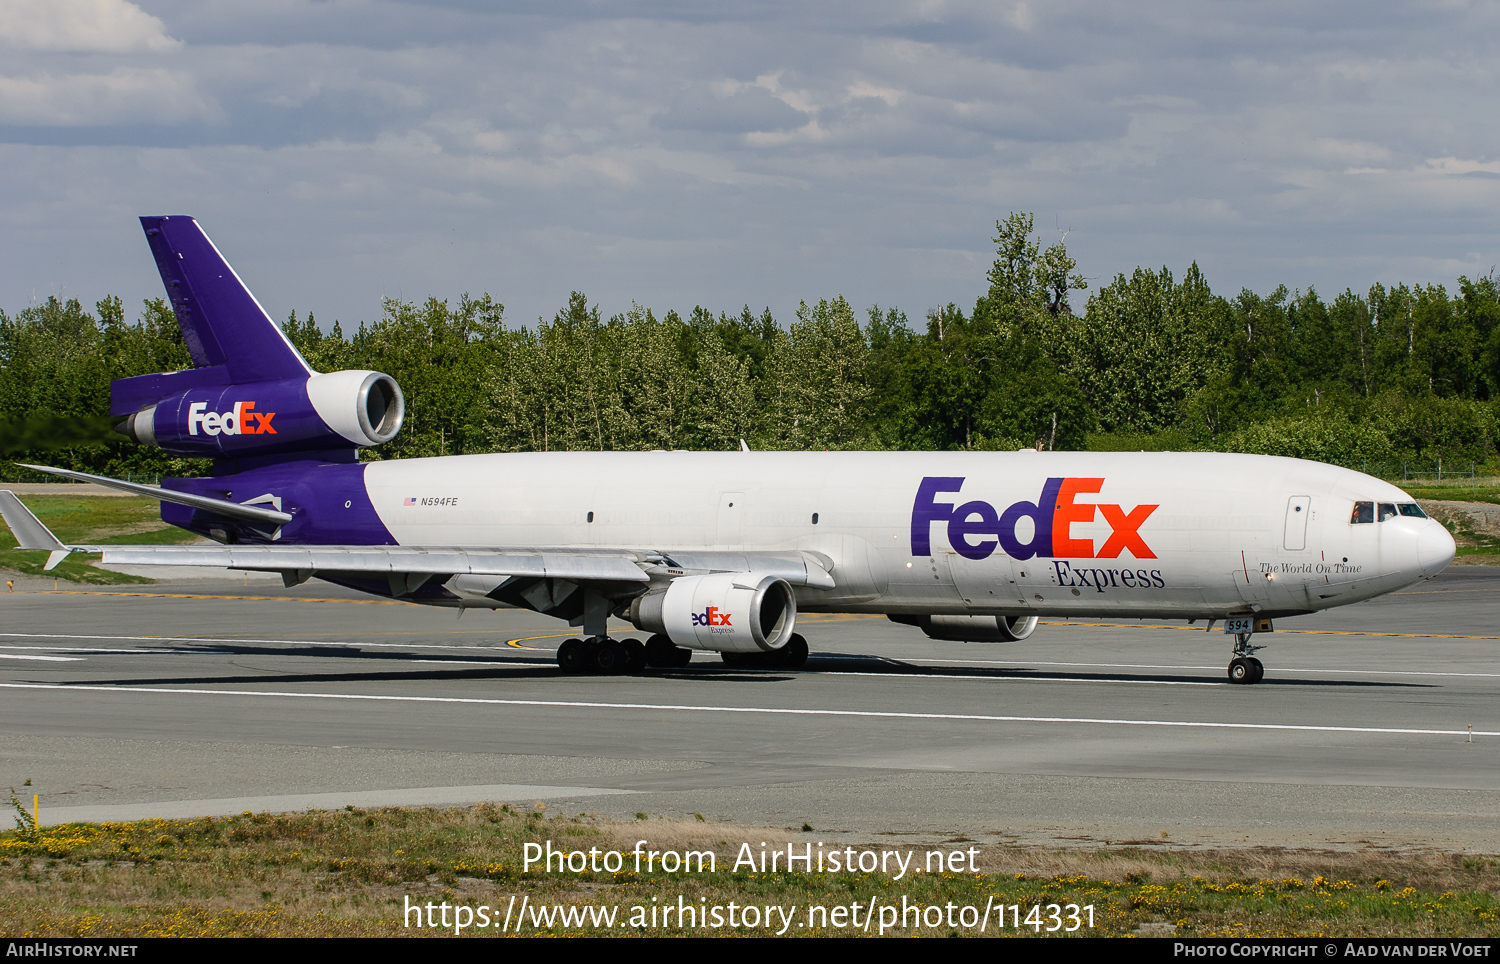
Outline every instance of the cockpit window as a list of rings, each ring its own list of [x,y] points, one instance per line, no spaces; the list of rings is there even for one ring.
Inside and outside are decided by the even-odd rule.
[[[1367,501],[1356,501],[1351,516],[1351,524],[1366,524],[1375,522],[1374,513],[1374,503]]]
[[[1401,516],[1407,517],[1426,518],[1426,514],[1417,503],[1405,503],[1398,505],[1398,509]]]
[[[1382,522],[1386,520],[1397,516],[1397,510],[1395,504],[1385,503],[1379,503],[1378,508],[1377,521]]]

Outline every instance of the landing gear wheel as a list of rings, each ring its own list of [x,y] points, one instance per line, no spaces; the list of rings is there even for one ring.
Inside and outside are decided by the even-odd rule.
[[[1265,647],[1252,645],[1252,633],[1236,633],[1231,663],[1228,668],[1228,676],[1231,683],[1248,685],[1260,682],[1264,675],[1264,665],[1252,655],[1256,650]]]
[[[726,666],[733,667],[744,667],[750,664],[749,655],[736,652],[726,652],[720,654],[723,662]]]
[[[621,644],[626,654],[626,663],[623,672],[628,673],[636,673],[643,669],[647,664],[645,647],[639,640],[632,638],[624,640]]]
[[[563,673],[575,675],[586,672],[589,668],[591,662],[589,649],[582,639],[568,639],[558,648],[556,658],[559,666]]]
[[[693,651],[675,646],[667,636],[660,634],[650,636],[644,647],[645,660],[648,665],[660,668],[685,668],[691,661]]]
[[[805,638],[798,634],[792,634],[786,644],[780,649],[770,654],[774,665],[781,668],[797,668],[803,666],[807,660],[809,651]]]
[[[624,671],[628,662],[628,657],[622,644],[615,640],[606,638],[598,644],[595,654],[595,663],[600,672],[607,675],[615,675]]]

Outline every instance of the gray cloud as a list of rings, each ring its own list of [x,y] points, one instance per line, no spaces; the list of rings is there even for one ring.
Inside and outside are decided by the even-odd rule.
[[[491,290],[519,323],[550,313],[576,288],[621,311],[633,300],[658,308],[767,306],[786,319],[799,299],[837,294],[921,312],[945,301],[968,302],[982,289],[994,221],[1012,210],[1034,210],[1050,238],[1064,230],[1085,274],[1100,281],[1137,266],[1202,264],[1217,290],[1315,285],[1325,291],[1398,280],[1448,282],[1497,262],[1500,137],[1487,120],[1496,91],[1497,3],[1411,5],[1161,2],[1148,7],[1076,2],[687,3],[664,0],[512,4],[190,0],[69,0],[120,4],[167,47],[13,48],[0,72],[0,301],[8,310],[57,290],[144,298],[160,293],[132,216],[143,213],[195,213],[275,314],[309,310],[348,322],[377,315],[381,294],[414,298]]]

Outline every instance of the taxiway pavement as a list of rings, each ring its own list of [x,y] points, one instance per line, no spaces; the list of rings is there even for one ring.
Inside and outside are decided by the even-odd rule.
[[[1500,568],[1462,567],[1406,591],[1354,607],[1280,622],[1261,654],[1267,678],[1254,687],[1227,684],[1228,636],[1159,621],[1044,622],[1029,640],[1008,644],[939,643],[881,618],[804,616],[798,623],[814,654],[801,671],[733,670],[702,654],[688,668],[634,676],[561,676],[551,658],[568,627],[527,612],[451,612],[375,600],[315,582],[294,589],[226,583],[0,592],[0,785],[40,793],[43,822],[394,804],[462,804],[487,798],[611,816],[692,816],[839,834],[987,835],[988,840],[1500,850]]]

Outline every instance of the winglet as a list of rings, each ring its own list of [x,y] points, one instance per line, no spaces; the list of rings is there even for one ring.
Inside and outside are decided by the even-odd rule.
[[[46,550],[50,553],[44,569],[49,571],[54,568],[73,550],[60,542],[56,537],[16,496],[12,490],[0,490],[0,514],[17,539],[18,548],[30,550]]]

